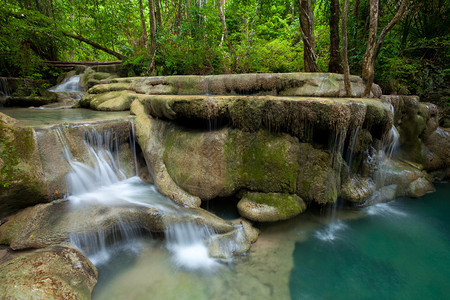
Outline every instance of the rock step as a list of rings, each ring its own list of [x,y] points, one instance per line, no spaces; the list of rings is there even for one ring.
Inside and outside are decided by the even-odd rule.
[[[130,89],[141,94],[189,95],[258,95],[291,96],[332,97],[342,97],[346,96],[343,78],[343,74],[325,73],[260,73],[256,74],[235,74],[200,76],[191,75],[177,76],[140,77],[128,78],[117,78],[110,81],[112,83],[131,83]],[[352,97],[361,97],[365,87],[362,79],[357,76],[351,76]],[[379,98],[382,93],[380,86],[374,84],[371,93],[371,97]]]
[[[189,124],[201,121],[208,122],[219,120],[223,123],[230,123],[235,127],[247,131],[256,131],[262,127],[275,131],[281,131],[289,133],[302,139],[307,132],[307,126],[316,129],[330,131],[336,131],[340,129],[351,129],[359,126],[370,131],[373,136],[378,139],[388,132],[392,125],[392,114],[387,106],[378,100],[363,98],[336,98],[269,96],[227,96],[151,95],[140,95],[138,98],[145,108],[146,113],[154,117]]]

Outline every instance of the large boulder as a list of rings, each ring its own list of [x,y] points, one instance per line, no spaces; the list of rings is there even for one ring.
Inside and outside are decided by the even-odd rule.
[[[244,217],[250,220],[260,222],[271,222],[289,219],[301,213],[306,209],[306,205],[301,198],[296,195],[273,193],[245,193],[237,206],[239,213]]]
[[[0,288],[2,295],[5,299],[91,299],[91,293],[97,281],[97,270],[87,258],[78,250],[68,246],[54,246],[48,248],[19,253],[5,252],[2,258],[0,255]]]
[[[36,204],[49,201],[48,193],[45,182],[43,169],[40,162],[40,158],[32,128],[15,127],[16,120],[0,113],[0,212],[0,218],[5,216],[25,207]]]

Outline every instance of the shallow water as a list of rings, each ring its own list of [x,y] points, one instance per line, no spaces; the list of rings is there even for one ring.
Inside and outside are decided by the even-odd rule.
[[[294,219],[260,227],[262,234],[246,256],[236,257],[232,263],[219,264],[209,272],[194,272],[178,267],[164,241],[151,239],[141,241],[137,251],[122,250],[108,263],[99,267],[99,281],[94,290],[93,299],[209,299],[414,299],[444,299],[450,295],[450,288],[448,284],[450,259],[450,204],[448,200],[450,193],[450,184],[437,184],[437,192],[418,199],[398,199],[387,204],[382,204],[357,211],[337,212],[338,223],[330,223],[327,218],[308,212]]]
[[[113,119],[125,117],[129,115],[129,111],[121,112],[105,112],[79,108],[75,109],[52,109],[30,108],[0,108],[0,112],[5,114],[20,121],[20,125],[27,126],[42,126],[54,124],[58,124],[68,122],[77,122]]]

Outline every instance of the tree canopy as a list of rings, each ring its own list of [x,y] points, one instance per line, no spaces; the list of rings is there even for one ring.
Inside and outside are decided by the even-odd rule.
[[[123,59],[129,75],[215,74],[257,72],[297,72],[306,70],[304,52],[315,59],[319,72],[342,71],[343,65],[339,66],[342,37],[339,30],[345,1],[329,0],[153,0],[33,0],[0,0],[0,76],[10,76],[47,77],[53,70],[41,62],[48,60],[77,61],[114,60]],[[412,93],[424,96],[432,90],[448,84],[450,54],[449,21],[450,0],[409,0],[405,12],[386,35],[376,60],[374,79],[387,92]],[[361,75],[370,29],[370,3],[374,0],[349,0],[346,30],[348,37],[348,63],[351,74]],[[398,12],[401,1],[379,0],[377,27],[374,34],[378,37]],[[305,46],[305,34],[300,25],[307,2],[311,3],[312,39],[315,48],[312,55]]]

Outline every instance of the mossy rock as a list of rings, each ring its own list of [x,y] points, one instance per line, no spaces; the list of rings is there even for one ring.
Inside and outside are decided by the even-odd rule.
[[[309,202],[315,202],[320,204],[335,203],[338,195],[338,188],[340,184],[340,179],[338,169],[332,167],[333,158],[331,154],[323,150],[314,148],[311,144],[303,143],[300,146],[298,161],[299,161],[299,170],[297,179],[296,194],[306,201]],[[340,161],[341,159],[339,153],[339,158],[334,158]]]
[[[99,94],[87,94],[81,99],[79,103],[80,107],[90,108],[95,110],[106,111],[122,111],[130,109],[131,102],[137,98],[137,94],[133,92],[125,90],[120,90],[122,91],[107,92]]]
[[[260,222],[273,222],[288,219],[297,215],[306,209],[306,204],[298,195],[274,193],[245,193],[237,205],[240,215],[250,220]]]
[[[130,87],[130,83],[121,82],[119,83],[99,84],[96,85],[90,88],[88,91],[89,94],[99,94],[109,92],[118,91],[122,91],[126,90]]]
[[[4,298],[8,299],[91,299],[91,293],[97,281],[97,270],[89,260],[77,249],[67,246],[56,246],[45,249],[42,249],[24,253],[10,253],[7,261],[0,264],[0,289]]]
[[[0,192],[0,217],[3,217],[25,207],[38,203],[47,202],[47,193],[45,181],[32,129],[18,127],[14,126],[15,120],[1,113],[0,114],[0,183],[1,187]]]

